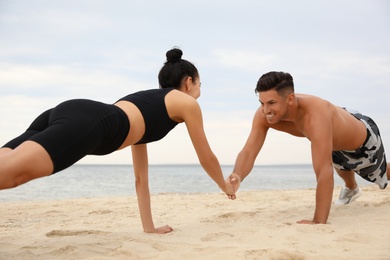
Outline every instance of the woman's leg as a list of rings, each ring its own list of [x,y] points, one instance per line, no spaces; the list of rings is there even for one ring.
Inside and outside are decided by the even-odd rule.
[[[34,179],[50,175],[53,171],[53,163],[49,155],[43,147],[34,141],[25,141],[14,149],[6,148],[0,148],[0,189],[6,189],[15,187]]]
[[[3,147],[4,148],[0,148],[0,159],[3,154],[6,154],[13,151],[12,150],[11,148]]]
[[[49,175],[53,172],[53,163],[47,151],[39,144],[33,141],[29,141],[30,138],[44,130],[49,126],[49,118],[52,110],[50,109],[38,116],[24,133],[5,144],[3,148],[0,148],[0,189],[12,188],[27,182],[33,179]]]

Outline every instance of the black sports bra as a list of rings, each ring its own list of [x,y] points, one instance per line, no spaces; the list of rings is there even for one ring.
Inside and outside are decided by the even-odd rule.
[[[144,119],[145,125],[145,132],[143,136],[136,144],[142,144],[151,142],[156,141],[161,139],[169,133],[178,123],[172,120],[169,116],[166,108],[165,101],[165,96],[171,91],[175,88],[165,88],[163,89],[154,89],[136,92],[137,93],[130,94],[118,100],[119,101],[128,101],[134,104],[140,111]]]

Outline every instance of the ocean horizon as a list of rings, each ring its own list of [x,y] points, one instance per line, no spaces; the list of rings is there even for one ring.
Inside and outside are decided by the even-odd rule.
[[[113,165],[101,164],[76,164],[64,170],[51,176],[34,180],[12,189],[0,190],[0,201],[22,201],[55,200],[78,198],[106,197],[135,195],[134,176],[132,165],[117,164]],[[156,164],[149,166],[149,185],[151,194],[172,193],[186,194],[191,193],[215,193],[221,191],[199,164]],[[256,190],[276,190],[316,188],[316,180],[314,171],[311,164],[287,164],[285,165],[255,165],[250,173],[242,183],[238,192]],[[234,165],[221,165],[225,179],[229,176],[233,169]],[[356,178],[360,186],[370,185],[370,183],[357,176]],[[335,172],[335,187],[343,185],[342,181]]]

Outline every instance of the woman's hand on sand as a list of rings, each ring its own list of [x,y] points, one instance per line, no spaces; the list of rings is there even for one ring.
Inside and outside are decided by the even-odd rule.
[[[155,233],[162,234],[164,234],[169,233],[173,231],[173,228],[168,225],[164,225],[166,226],[162,226],[155,229]]]
[[[321,224],[319,222],[312,220],[301,220],[296,222],[299,224]]]

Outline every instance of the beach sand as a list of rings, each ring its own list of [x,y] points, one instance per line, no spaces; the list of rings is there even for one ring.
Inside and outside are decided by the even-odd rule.
[[[152,196],[152,204],[155,226],[170,224],[175,231],[166,235],[148,234],[142,232],[136,197],[91,198],[40,202],[0,202],[0,259],[240,259],[390,259],[390,194],[388,190],[381,191],[375,186],[363,187],[363,195],[351,205],[332,205],[328,225],[307,225],[295,224],[299,219],[312,219],[315,203],[315,190],[286,190],[238,192],[236,201],[229,200],[222,194],[161,194]],[[341,187],[335,187],[334,198],[338,196]]]

